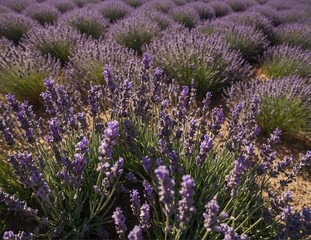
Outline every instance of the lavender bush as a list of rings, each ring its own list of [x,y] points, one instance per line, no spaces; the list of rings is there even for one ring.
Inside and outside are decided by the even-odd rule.
[[[62,18],[61,21],[72,27],[76,29],[82,34],[84,34],[91,37],[95,39],[97,39],[103,36],[107,30],[108,26],[108,20],[102,17],[100,13],[99,12],[95,10],[85,9],[77,9],[65,14]]]
[[[293,75],[299,76],[306,79],[310,78],[311,70],[310,62],[311,54],[310,50],[304,50],[298,47],[293,47],[285,44],[273,47],[270,47],[264,54],[262,60],[261,69],[264,74],[268,77],[283,77]]]
[[[132,11],[133,9],[123,2],[121,1],[104,1],[97,5],[96,4],[96,9],[102,14],[104,18],[109,19],[110,24],[111,23],[114,23],[119,20],[124,18],[129,15]]]
[[[213,8],[206,3],[202,2],[192,2],[187,5],[188,6],[190,6],[197,11],[198,15],[199,15],[201,20],[205,20],[214,18],[215,16],[215,12]]]
[[[139,13],[147,18],[148,18],[153,22],[157,24],[161,31],[166,30],[169,28],[183,28],[183,26],[175,23],[174,19],[166,14],[162,13],[158,11],[151,10],[145,9],[141,9],[143,10]]]
[[[283,135],[293,137],[297,137],[301,135],[310,136],[311,132],[311,127],[310,123],[311,113],[310,103],[311,95],[311,87],[302,79],[293,76],[291,77],[279,78],[262,82],[257,82],[255,81],[248,84],[238,84],[232,87],[230,94],[231,98],[236,102],[242,101],[242,99],[246,99],[246,105],[249,106],[253,96],[256,95],[259,97],[260,101],[259,107],[260,111],[256,119],[258,124],[263,132],[271,134],[274,129],[278,128],[282,130]]]
[[[62,13],[68,12],[76,8],[77,7],[72,1],[68,0],[51,0],[47,2],[49,3],[49,4],[53,6],[57,9]]]
[[[298,4],[297,8],[293,9],[285,10],[279,12],[283,23],[305,23],[309,21],[309,14],[307,8],[308,10],[309,5],[304,6],[303,4],[300,10],[299,6]]]
[[[154,10],[164,13],[170,13],[168,12],[176,6],[174,2],[170,0],[153,0],[155,1],[150,1],[143,5],[143,6],[147,8],[147,9]]]
[[[118,75],[124,75],[122,76],[127,77],[132,74],[129,72],[134,71],[138,61],[133,51],[126,48],[110,40],[105,40],[107,41],[94,42],[86,48],[79,48],[70,58],[70,60],[66,69],[66,78],[70,80],[73,85],[79,86],[80,90],[84,88],[88,88],[91,82],[98,84],[105,84],[102,74],[104,66],[108,64],[114,68]]]
[[[272,36],[274,31],[272,23],[270,19],[264,16],[257,12],[252,12],[245,11],[247,12],[239,13],[234,13],[221,18],[227,21],[232,21],[238,24],[248,25],[256,28],[257,29],[262,31],[270,40]]]
[[[38,106],[41,102],[40,94],[44,89],[43,80],[50,76],[57,76],[60,67],[58,63],[49,58],[44,58],[37,53],[33,52],[28,49],[25,50],[18,47],[11,46],[7,51],[1,51],[0,56],[0,90],[2,94],[6,94],[11,93],[15,95],[18,100],[22,101],[27,100],[29,104]]]
[[[31,18],[25,17],[25,16],[13,13],[7,13],[5,14],[1,14],[0,19],[0,37],[5,37],[10,40],[14,42],[16,44],[18,44],[22,37],[32,28],[36,26],[36,23]]]
[[[226,2],[231,8],[234,12],[241,12],[245,11],[248,7],[255,5],[256,5],[256,2],[255,2],[251,0],[227,0]]]
[[[148,50],[151,54],[156,65],[162,68],[167,75],[181,84],[190,84],[192,79],[194,79],[198,87],[199,94],[202,98],[208,90],[216,93],[221,92],[224,86],[228,86],[232,82],[248,79],[251,75],[250,66],[245,63],[239,54],[229,49],[229,46],[219,38],[213,37],[205,37],[195,32],[181,31],[173,34],[167,34],[162,37],[155,40],[148,48]]]
[[[14,11],[9,8],[5,6],[0,5],[0,12],[1,14],[6,13],[13,12],[11,11]]]
[[[133,17],[123,20],[111,27],[110,32],[111,37],[118,43],[130,49],[135,50],[138,54],[142,54],[142,46],[145,45],[150,44],[154,37],[158,34],[160,30],[157,24],[152,21],[146,17],[140,15],[139,17]]]
[[[4,1],[3,4],[4,5],[8,7],[17,13],[20,13],[30,5],[35,2],[32,0],[14,0],[10,1]]]
[[[41,24],[42,25],[48,24],[52,24],[56,22],[61,13],[55,8],[49,5],[45,4],[32,4],[23,11],[23,15],[24,14],[35,20]]]
[[[290,24],[286,24],[282,25],[275,29],[274,34],[273,32],[274,37],[273,39],[275,44],[288,44],[311,50],[311,30],[308,23],[288,23]]]
[[[280,15],[278,11],[277,11],[273,8],[269,6],[265,5],[257,5],[259,6],[254,6],[249,8],[248,11],[251,12],[256,12],[261,14],[266,17],[271,21],[274,26],[277,26],[281,24],[282,22],[281,16]]]
[[[225,40],[232,49],[239,51],[244,58],[249,61],[256,61],[258,58],[264,51],[267,47],[269,43],[265,35],[261,31],[256,29],[255,27],[241,24],[237,24],[234,22],[227,20],[223,20],[221,19],[209,22],[208,22],[196,28],[201,33],[207,35],[211,35],[213,34],[218,35],[225,39]]]
[[[213,8],[215,12],[215,16],[218,17],[222,17],[226,15],[227,15],[232,12],[232,10],[228,4],[226,2],[222,1],[213,1],[207,4]]]
[[[63,24],[57,24],[59,25],[47,26],[49,27],[35,29],[29,32],[27,36],[23,40],[23,45],[32,49],[38,51],[45,56],[50,56],[55,59],[59,60],[63,67],[69,59],[69,57],[75,50],[79,48],[87,45],[90,40],[81,35],[77,30]]]
[[[151,70],[150,55],[144,54],[141,70],[137,87],[125,78],[113,82],[114,72],[108,65],[104,69],[105,86],[92,85],[89,91],[88,107],[84,108],[77,96],[71,98],[62,86],[54,84],[52,79],[44,80],[46,91],[41,94],[48,116],[45,120],[36,118],[27,102],[18,103],[12,95],[7,95],[7,104],[1,104],[1,139],[8,144],[2,150],[13,173],[31,197],[32,201],[27,201],[0,190],[0,201],[8,207],[8,211],[18,213],[38,223],[31,232],[14,232],[6,229],[3,238],[23,236],[65,238],[107,238],[109,234],[113,238],[148,239],[186,239],[195,237],[200,239],[231,238],[247,239],[247,235],[251,238],[286,237],[295,234],[298,230],[290,228],[290,221],[300,224],[299,233],[302,238],[307,235],[309,209],[305,208],[298,212],[290,211],[284,216],[289,200],[276,202],[287,196],[276,190],[272,191],[267,184],[268,179],[289,168],[289,173],[283,180],[282,190],[302,169],[304,165],[309,166],[311,158],[310,151],[300,157],[298,162],[294,163],[285,158],[282,164],[274,163],[274,147],[280,139],[280,130],[274,131],[262,146],[259,153],[254,152],[255,140],[259,130],[255,122],[259,104],[258,97],[252,98],[250,115],[242,116],[243,105],[238,104],[230,111],[228,135],[222,135],[221,130],[225,123],[225,115],[220,107],[209,109],[211,94],[207,94],[200,108],[195,103],[196,88],[165,83],[161,69]],[[130,199],[128,208],[118,205],[117,199]],[[262,192],[269,191],[269,197],[263,199]],[[17,146],[19,142],[24,142],[22,149]],[[115,223],[115,232],[111,227],[111,223]]]
[[[195,27],[199,21],[200,18],[198,14],[195,10],[195,9],[187,5],[184,6],[175,8],[171,11],[172,18],[177,22],[184,25],[186,27],[190,29]]]
[[[134,8],[136,8],[140,6],[147,1],[145,0],[123,0],[123,2],[124,2],[128,5]]]

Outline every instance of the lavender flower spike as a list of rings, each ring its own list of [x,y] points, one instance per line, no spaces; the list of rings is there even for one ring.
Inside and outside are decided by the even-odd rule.
[[[135,226],[133,230],[129,233],[128,238],[130,240],[143,240],[142,231],[141,227],[137,226]]]
[[[150,207],[148,203],[144,203],[141,208],[140,211],[140,216],[139,214],[140,220],[140,226],[143,230],[147,230],[151,227],[150,220]]]
[[[159,182],[159,199],[162,204],[164,204],[164,208],[163,210],[166,216],[170,216],[174,211],[174,192],[173,188],[175,184],[174,180],[169,176],[169,171],[166,166],[162,165],[155,170],[155,172],[156,176]]]
[[[219,206],[217,202],[216,195],[205,207],[206,210],[204,214],[203,212],[204,222],[204,226],[207,230],[208,231],[212,231],[213,228],[218,224],[218,220],[217,215],[219,211]]]
[[[180,192],[181,200],[179,201],[178,216],[180,223],[182,226],[186,226],[190,220],[191,218],[193,213],[195,213],[196,209],[193,205],[194,205],[194,202],[193,197],[194,193],[195,181],[189,176],[191,175],[183,175],[182,180]]]
[[[99,148],[100,158],[100,162],[97,169],[99,172],[103,167],[103,165],[106,161],[111,159],[112,157],[112,153],[113,147],[115,144],[115,140],[117,137],[119,133],[119,124],[117,121],[107,122],[107,127],[104,131],[103,138],[101,142],[101,144]]]
[[[196,158],[196,162],[199,166],[203,164],[206,158],[208,153],[213,147],[213,139],[208,136],[209,135],[204,135],[204,139],[201,144],[200,146],[200,150],[199,154]]]
[[[234,196],[235,194],[235,189],[240,183],[242,176],[243,175],[245,171],[244,159],[241,155],[235,162],[234,168],[231,171],[226,177],[227,185],[227,189],[230,190],[231,190],[231,196]]]
[[[125,239],[125,234],[127,230],[127,228],[125,222],[126,219],[122,212],[121,208],[119,207],[117,207],[112,216],[113,219],[116,226],[116,230],[119,235],[120,239]]]
[[[6,231],[5,233],[4,231],[3,238],[5,240],[29,240],[33,239],[33,235],[32,233],[28,233],[21,231],[20,231],[16,234],[12,231]]]
[[[131,208],[132,210],[134,215],[138,216],[140,212],[140,198],[139,193],[135,188],[132,192],[131,190],[130,196]]]

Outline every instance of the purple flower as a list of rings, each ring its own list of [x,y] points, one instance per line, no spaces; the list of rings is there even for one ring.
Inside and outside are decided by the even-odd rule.
[[[108,194],[108,190],[111,186],[113,182],[114,181],[119,177],[121,176],[123,172],[124,160],[123,158],[119,158],[119,160],[115,162],[113,166],[111,168],[110,165],[108,162],[101,164],[101,171],[104,171],[105,175],[105,177],[102,181],[101,186],[94,186],[95,190],[99,193],[103,195],[107,195]]]
[[[224,122],[224,115],[222,109],[215,107],[212,111],[212,123],[208,124],[209,129],[215,137],[217,136],[220,130],[222,125]]]
[[[208,136],[209,135],[204,135],[204,140],[201,142],[200,147],[200,151],[197,157],[196,158],[196,162],[199,166],[203,164],[204,163],[209,151],[213,148],[213,139]]]
[[[52,142],[56,143],[62,141],[61,132],[61,128],[60,128],[58,120],[56,118],[52,118],[52,119],[48,121],[49,125],[50,132],[49,133],[48,141],[54,143]]]
[[[150,207],[148,203],[144,203],[141,207],[140,212],[139,219],[140,217],[140,226],[144,231],[148,230],[151,226],[150,219],[151,218],[150,213]]]
[[[51,191],[49,187],[45,181],[43,175],[37,166],[36,166],[31,154],[26,151],[22,154],[16,154],[16,156],[10,156],[8,161],[9,163],[13,168],[16,175],[18,176],[20,180],[24,185],[26,187],[32,188],[36,189],[36,195],[43,200],[47,199],[49,196]]]
[[[130,99],[132,95],[132,82],[128,79],[126,79],[121,85],[119,93],[120,93],[118,101],[117,108],[116,112],[117,112],[119,118],[126,117],[127,117],[129,113],[130,103]]]
[[[125,234],[127,230],[126,223],[125,224],[126,218],[124,216],[120,207],[117,207],[114,212],[112,216],[112,217],[114,221],[116,230],[121,240],[125,238]]]
[[[209,231],[213,231],[211,230],[215,228],[218,223],[218,219],[217,216],[220,208],[217,202],[216,196],[206,205],[205,206],[205,212],[203,213],[204,221],[204,227]]]
[[[169,160],[170,165],[169,166],[171,173],[174,175],[183,171],[183,170],[180,164],[180,160],[178,154],[175,150],[167,150],[167,156]]]
[[[146,181],[144,179],[143,183],[144,191],[144,197],[148,200],[149,204],[153,204],[154,200],[154,194],[152,186]]]
[[[159,192],[159,198],[160,202],[164,205],[164,209],[163,210],[165,214],[165,215],[170,216],[174,211],[174,190],[173,188],[175,184],[174,180],[169,176],[169,170],[167,170],[166,166],[163,165],[158,167],[155,171],[156,176],[159,182],[159,188],[158,186]]]
[[[135,226],[131,232],[129,233],[128,238],[130,240],[143,240],[142,231],[141,227],[139,226]]]
[[[144,68],[144,69],[148,70],[150,67],[151,62],[151,58],[149,53],[144,53],[143,57],[142,64]]]
[[[91,116],[94,117],[100,114],[100,110],[101,102],[103,95],[100,85],[95,85],[91,84],[91,88],[88,93],[88,103],[91,109]]]
[[[37,216],[38,212],[38,210],[33,209],[29,207],[28,206],[26,202],[24,201],[19,200],[15,195],[10,195],[4,192],[3,191],[1,187],[0,189],[0,202],[5,204],[8,208],[9,211],[13,211],[17,213],[20,213],[28,217],[33,217]]]
[[[176,108],[175,110],[174,108],[174,115],[176,119],[176,121],[180,122],[183,125],[186,118],[188,108],[189,104],[189,87],[187,86],[183,86],[182,89],[179,94],[178,101]]]
[[[27,233],[23,231],[19,231],[16,235],[13,231],[6,231],[5,233],[4,231],[3,238],[5,240],[29,240],[33,239],[33,234],[31,233]]]
[[[2,130],[2,133],[6,142],[7,142],[7,144],[11,146],[12,145],[16,142],[15,141],[12,131],[11,132],[10,128],[6,128]]]
[[[220,224],[222,225],[221,229],[223,234],[224,234],[224,240],[240,240],[240,238],[236,232],[235,232],[234,228],[229,226],[226,224]],[[244,240],[246,236],[243,236],[243,238]]]
[[[140,212],[140,206],[141,208],[140,202],[140,198],[139,193],[135,188],[132,192],[131,190],[130,196],[131,208],[134,215],[139,216]]]
[[[102,166],[108,159],[108,161],[111,160],[112,156],[113,146],[115,145],[115,141],[119,133],[119,123],[116,121],[112,121],[107,123],[107,127],[104,131],[103,138],[101,142],[101,144],[99,148],[100,160],[100,162],[97,169],[99,172],[102,168]]]
[[[10,93],[5,96],[9,106],[14,112],[18,112],[19,108],[19,106],[18,102],[13,94]]]
[[[151,159],[147,156],[146,156],[142,158],[141,163],[143,167],[147,174],[148,173],[151,171],[152,165]]]
[[[184,140],[183,146],[184,148],[183,153],[187,158],[193,152],[193,148],[194,140],[197,129],[197,120],[195,118],[191,118],[190,122],[189,123],[189,127],[185,135]]]
[[[240,183],[245,172],[246,168],[245,169],[244,159],[241,155],[235,162],[234,167],[226,177],[226,188],[229,190],[231,190],[231,196],[234,196],[236,192],[236,189]]]
[[[191,175],[184,175],[182,178],[181,188],[179,192],[181,197],[181,200],[179,201],[178,214],[178,218],[180,222],[180,224],[184,227],[186,227],[190,220],[192,216],[192,214],[196,212],[196,208],[194,206],[194,199],[193,201],[194,193],[195,181],[189,176]]]

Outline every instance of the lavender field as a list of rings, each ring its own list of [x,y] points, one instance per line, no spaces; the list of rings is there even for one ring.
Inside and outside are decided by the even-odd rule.
[[[34,239],[147,239],[244,240],[248,239],[307,240],[311,235],[311,0],[0,0],[0,238],[7,240]]]

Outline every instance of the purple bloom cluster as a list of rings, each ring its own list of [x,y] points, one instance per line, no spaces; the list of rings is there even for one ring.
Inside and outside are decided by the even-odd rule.
[[[139,193],[135,188],[132,192],[131,190],[130,196],[131,208],[134,215],[139,216],[140,212],[140,206],[141,208],[140,199]]]
[[[141,227],[139,226],[135,226],[131,232],[129,233],[128,238],[130,240],[143,240],[142,231]]]
[[[84,179],[84,171],[87,164],[87,160],[86,155],[89,151],[88,145],[89,143],[87,138],[83,137],[76,145],[75,153],[72,161],[69,161],[69,159],[64,158],[62,162],[63,166],[62,165],[62,170],[57,173],[57,175],[61,180],[62,184],[67,184],[71,185],[75,188],[79,188],[83,183]]]
[[[194,198],[194,193],[195,181],[189,176],[191,175],[184,175],[182,178],[181,188],[179,192],[181,197],[180,201],[178,203],[179,207],[178,208],[178,218],[180,222],[181,225],[185,227],[187,225],[191,218],[194,212],[195,213],[196,212],[196,208],[194,206],[194,201],[193,196]]]
[[[13,231],[6,231],[5,233],[4,231],[3,238],[5,240],[29,240],[33,239],[33,234],[31,233],[27,233],[23,231],[19,231],[16,235]]]
[[[203,215],[204,219],[204,226],[207,230],[208,231],[212,231],[218,224],[218,217],[217,217],[220,208],[217,202],[217,200],[215,196],[205,207],[205,211]]]
[[[204,139],[201,143],[200,145],[200,149],[199,153],[196,158],[196,163],[200,166],[204,163],[206,158],[207,158],[208,153],[213,147],[213,139],[208,136],[209,135],[204,135]]]
[[[35,189],[35,193],[42,201],[46,200],[49,196],[51,191],[45,180],[43,175],[39,168],[35,165],[35,162],[31,154],[26,151],[22,154],[17,154],[14,156],[10,156],[8,160],[9,164],[11,165],[14,170],[15,174],[19,177],[19,179],[23,184],[26,187]]]
[[[159,198],[160,202],[164,205],[164,210],[163,208],[164,214],[168,216],[172,215],[175,209],[174,208],[174,190],[173,188],[175,184],[174,180],[169,176],[169,171],[166,167],[166,166],[163,165],[158,167],[155,171],[156,176],[159,182]]]
[[[116,226],[116,230],[121,240],[125,238],[125,234],[127,230],[126,222],[125,224],[126,218],[124,216],[122,211],[121,208],[117,207],[114,212],[112,216],[113,219]]]
[[[143,230],[147,231],[151,226],[150,219],[151,221],[150,210],[150,205],[148,203],[144,203],[141,207],[140,212],[140,216],[139,214],[140,220],[140,226]]]
[[[117,121],[107,122],[107,127],[104,131],[103,138],[101,142],[101,144],[99,148],[100,160],[100,164],[99,162],[97,170],[100,171],[103,169],[105,163],[109,162],[112,158],[112,154],[113,148],[115,144],[115,141],[119,134],[119,124]]]
[[[227,191],[228,189],[231,193],[231,196],[235,196],[236,194],[236,190],[240,183],[244,174],[245,174],[246,169],[244,157],[241,156],[235,161],[234,166],[234,167],[229,174],[229,175],[226,176],[226,183]]]
[[[28,217],[33,217],[37,216],[38,212],[38,210],[33,209],[29,207],[28,206],[26,202],[20,200],[14,195],[10,195],[2,191],[1,187],[0,189],[0,202],[5,204],[7,206],[9,211],[13,211],[17,213],[20,213]]]

